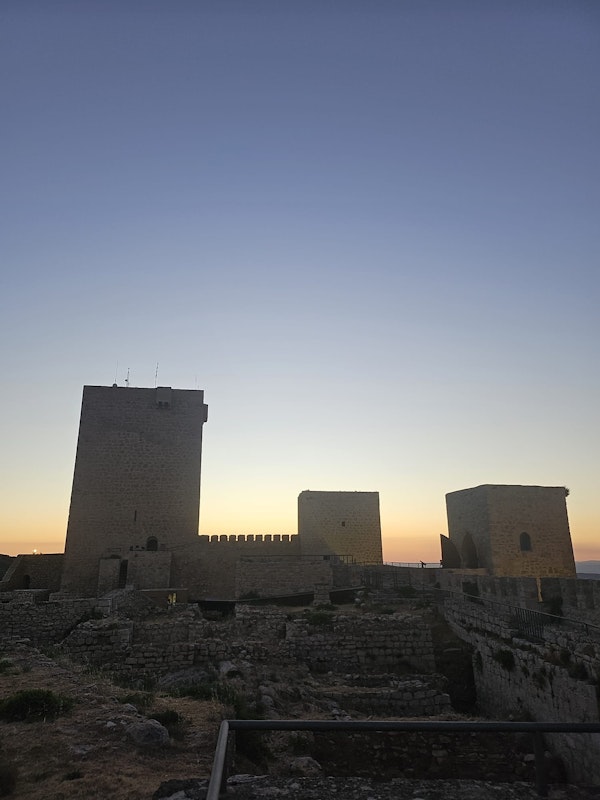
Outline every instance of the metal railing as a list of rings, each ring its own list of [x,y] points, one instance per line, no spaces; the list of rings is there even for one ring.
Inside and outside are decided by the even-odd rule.
[[[537,792],[540,797],[548,797],[548,783],[545,768],[545,763],[543,733],[600,733],[600,722],[590,723],[467,721],[357,721],[301,720],[224,720],[220,727],[206,800],[217,800],[226,787],[228,764],[228,752],[230,748],[230,737],[235,735],[235,731],[304,731],[321,732],[325,731],[348,732],[364,731],[374,733],[422,731],[426,732],[505,733],[532,733],[535,761],[535,781]]]
[[[475,595],[455,590],[433,587],[427,587],[422,591],[433,592],[434,596],[442,600],[448,597],[465,602],[475,603],[484,607],[492,606],[496,612],[500,610],[504,612],[504,619],[514,625],[514,627],[522,633],[532,638],[543,639],[544,627],[549,625],[573,628],[600,637],[600,626],[581,620],[555,615],[542,611],[514,605],[493,599],[485,595]]]

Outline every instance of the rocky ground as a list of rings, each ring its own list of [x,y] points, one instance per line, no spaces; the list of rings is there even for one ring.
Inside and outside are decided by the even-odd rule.
[[[539,796],[533,786],[525,783],[497,784],[482,781],[444,780],[429,781],[396,779],[386,783],[356,778],[313,778],[275,779],[265,776],[238,775],[230,777],[224,797],[233,800],[264,800],[269,797],[278,800],[538,800]],[[170,781],[162,785],[155,795],[155,800],[202,800],[206,797],[207,781]],[[593,800],[600,797],[600,789],[578,787],[566,785],[548,786],[548,800]]]
[[[259,707],[269,717],[345,719],[358,713],[346,703],[346,690],[357,676],[315,676],[303,664],[281,676],[251,664],[222,662],[220,670],[222,682],[232,692],[206,697],[177,696],[177,685],[191,677],[171,674],[149,692],[137,687],[120,688],[99,670],[91,670],[68,659],[58,648],[43,654],[24,640],[5,644],[0,650],[0,700],[21,691],[44,688],[73,701],[71,709],[55,718],[29,721],[0,721],[0,796],[10,795],[10,800],[97,800],[204,800],[220,722],[240,712],[239,704],[244,688],[250,701],[243,713],[257,717]],[[471,780],[406,780],[411,773],[423,776],[423,770],[405,770],[402,777],[380,782],[367,777],[376,771],[368,753],[362,753],[359,740],[349,752],[350,773],[364,777],[344,778],[326,776],[319,763],[304,752],[294,751],[288,734],[270,734],[268,760],[255,740],[238,747],[234,770],[240,773],[229,778],[226,795],[233,800],[258,800],[263,797],[284,800],[497,800],[533,800],[537,795],[532,782],[494,783]],[[600,789],[555,785],[550,786],[549,797],[553,800],[589,800],[600,797]],[[336,744],[320,743],[325,757],[315,754],[325,767]],[[268,770],[269,776],[253,774]]]
[[[3,649],[0,658],[5,665],[0,675],[0,698],[8,697],[18,691],[42,687],[75,700],[72,710],[53,721],[47,720],[0,722],[0,764],[11,764],[17,771],[15,788],[10,797],[16,800],[59,800],[76,799],[149,800],[162,782],[183,777],[205,777],[209,775],[218,728],[222,718],[223,707],[213,700],[202,702],[158,692],[152,695],[117,687],[104,678],[63,660],[54,660],[25,644]],[[175,731],[177,738],[166,736],[155,726],[146,726],[148,716],[168,710],[177,712],[183,720],[180,731]]]

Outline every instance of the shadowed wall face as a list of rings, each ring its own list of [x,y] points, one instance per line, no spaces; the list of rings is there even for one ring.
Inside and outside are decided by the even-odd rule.
[[[575,577],[575,566],[566,506],[566,492],[564,487],[493,485],[483,485],[446,494],[449,537],[460,557],[462,568],[487,568],[491,574],[500,576]]]
[[[124,555],[132,548],[157,550],[177,548],[194,541],[198,531],[202,435],[202,427],[208,416],[202,391],[186,390],[86,386],[84,390],[66,543],[61,591],[88,597],[97,593],[99,558],[107,552]]]
[[[379,502],[379,492],[332,492],[307,490],[300,493],[298,500],[298,530],[303,555],[331,554],[352,556],[357,563],[382,563],[382,547]]]

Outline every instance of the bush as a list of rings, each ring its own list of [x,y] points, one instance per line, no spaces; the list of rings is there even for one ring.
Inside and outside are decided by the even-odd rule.
[[[303,615],[310,626],[317,627],[333,628],[334,620],[333,614],[327,611],[306,610]]]
[[[185,733],[185,724],[183,719],[179,713],[171,708],[164,711],[152,714],[152,719],[154,719],[164,726],[172,738],[178,740],[183,740]]]
[[[154,695],[151,693],[145,693],[140,692],[136,693],[132,693],[119,698],[119,702],[123,704],[130,704],[136,707],[140,711],[144,711],[151,707],[154,701]]]
[[[510,672],[514,669],[515,665],[515,660],[514,655],[512,651],[507,649],[499,649],[494,652],[493,655],[494,660],[498,662],[503,668]]]
[[[569,665],[568,669],[568,673],[570,677],[578,680],[588,680],[588,673],[586,668],[584,664],[579,662]]]
[[[39,689],[29,689],[20,691],[8,697],[0,702],[0,718],[9,721],[53,720],[58,716],[69,711],[73,705],[73,700],[56,694],[49,690]]]
[[[544,605],[546,606],[547,612],[552,615],[562,617],[563,615],[563,600],[562,596],[556,595],[549,598],[545,601]]]
[[[79,769],[75,769],[68,772],[63,776],[63,780],[68,780],[68,781],[81,779],[83,777],[83,773]]]
[[[11,794],[14,790],[16,786],[18,775],[18,770],[15,765],[1,759],[0,760],[0,796],[6,796]]]

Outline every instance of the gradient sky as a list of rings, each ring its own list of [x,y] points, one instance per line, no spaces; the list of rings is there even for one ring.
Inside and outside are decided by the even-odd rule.
[[[565,485],[576,558],[600,558],[599,433],[600,4],[595,0],[405,0],[151,0],[3,1],[0,8],[1,156],[0,234],[2,372],[0,552],[63,551],[83,384],[124,384],[153,387],[157,362],[159,385],[204,389],[210,412],[204,438],[201,533],[295,533],[297,497],[301,490],[379,490],[386,560],[439,560],[439,534],[447,532],[444,493],[485,483]]]

